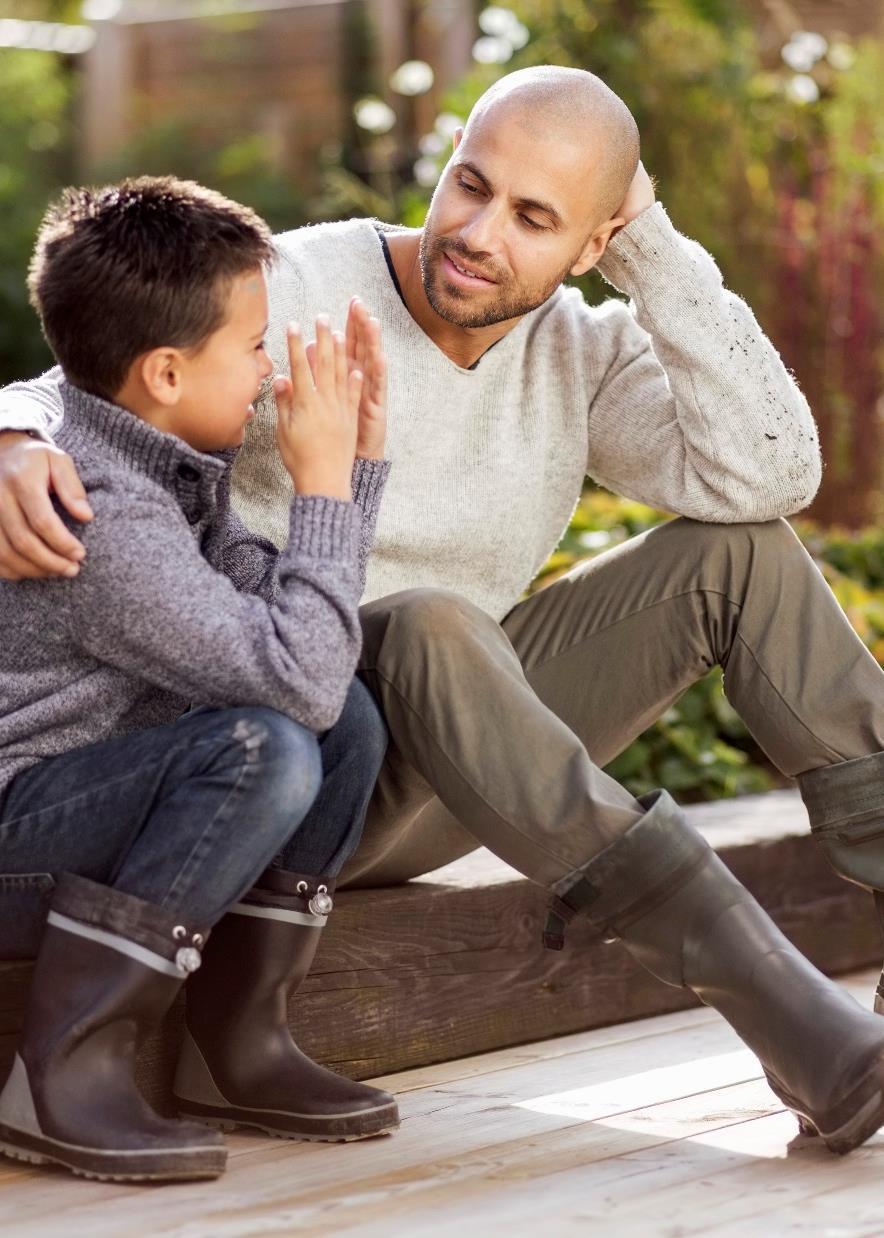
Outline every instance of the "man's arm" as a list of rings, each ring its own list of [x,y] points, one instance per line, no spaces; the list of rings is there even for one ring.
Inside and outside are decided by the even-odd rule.
[[[65,508],[78,521],[89,521],[93,515],[73,464],[68,455],[52,445],[52,436],[62,420],[62,405],[59,387],[62,371],[58,365],[35,380],[15,383],[0,390],[0,578],[15,579],[76,575],[85,552],[82,543],[67,528],[51,503],[53,492]]]
[[[180,511],[166,504],[137,498],[111,504],[101,495],[96,497],[98,519],[84,530],[88,555],[78,579],[59,582],[59,604],[73,643],[102,662],[195,702],[212,706],[261,705],[276,709],[318,732],[332,726],[341,710],[360,650],[358,549],[360,516],[351,501],[304,495],[293,501],[289,542],[278,558],[278,597],[272,606],[252,594],[238,592],[232,581],[209,567]]]
[[[0,432],[10,430],[32,432],[49,443],[62,419],[63,411],[59,385],[63,375],[60,366],[55,366],[35,379],[12,383],[0,389]]]
[[[613,341],[611,360],[589,411],[588,473],[610,490],[662,509],[708,522],[764,521],[794,513],[811,502],[821,477],[817,431],[806,401],[746,303],[723,287],[720,273],[709,253],[674,230],[661,204],[642,212],[613,238],[598,266],[607,280],[632,298],[631,308],[611,301],[602,312]]]

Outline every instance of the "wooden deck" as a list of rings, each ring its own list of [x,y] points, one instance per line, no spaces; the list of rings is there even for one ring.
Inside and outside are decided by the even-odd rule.
[[[136,1189],[95,1183],[0,1160],[0,1221],[4,1238],[249,1238],[260,1235],[342,1234],[354,1238],[490,1238],[568,1238],[572,1235],[633,1236],[830,1235],[845,1238],[884,1234],[884,1133],[843,1160],[830,1154],[816,1140],[797,1137],[795,1123],[765,1087],[757,1063],[717,1014],[697,1008],[400,1073],[382,1081],[399,1095],[404,1124],[398,1134],[352,1145],[303,1145],[243,1134],[230,1137],[230,1169],[217,1183]],[[869,1003],[877,976],[869,971],[843,982],[863,1003]]]

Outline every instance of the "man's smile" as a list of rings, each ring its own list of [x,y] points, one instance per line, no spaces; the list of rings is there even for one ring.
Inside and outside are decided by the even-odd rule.
[[[456,259],[443,250],[443,273],[449,281],[463,287],[479,288],[493,286],[496,282],[483,275],[464,261],[460,256]]]

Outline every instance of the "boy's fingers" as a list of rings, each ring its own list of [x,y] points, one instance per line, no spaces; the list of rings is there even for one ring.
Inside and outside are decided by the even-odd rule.
[[[350,300],[345,328],[347,357],[349,363],[356,364],[357,335],[358,337],[357,322],[359,299],[354,297]]]
[[[333,337],[335,390],[338,400],[346,402],[348,394],[348,369],[345,336],[339,332],[334,332]]]
[[[68,512],[77,519],[84,522],[92,519],[94,514],[88,501],[87,496],[72,459],[67,454],[54,452],[49,455],[49,470],[52,489]]]
[[[298,324],[290,323],[287,332],[293,400],[307,400],[314,389],[310,368],[305,354],[303,341]]]
[[[285,416],[289,416],[291,412],[292,400],[292,382],[284,377],[279,376],[274,379],[273,384],[273,390],[278,414]]]
[[[314,383],[316,382],[316,344],[314,340],[306,345],[306,355],[308,363]]]
[[[353,369],[348,374],[346,380],[346,387],[347,403],[351,416],[355,417],[358,416],[364,380],[364,375],[359,369]]]
[[[333,389],[334,381],[334,346],[328,316],[323,314],[317,317],[316,324],[315,375],[317,388],[322,388],[324,394],[328,394]]]

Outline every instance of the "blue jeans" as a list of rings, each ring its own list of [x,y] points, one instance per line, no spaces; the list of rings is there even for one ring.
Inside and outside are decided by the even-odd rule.
[[[334,877],[358,844],[368,801],[386,750],[386,729],[365,685],[354,679],[338,724],[319,737],[281,714],[266,708],[195,709],[171,724],[93,744],[41,762],[15,777],[0,803],[0,958],[27,957],[37,952],[52,878],[63,872],[75,873],[180,914],[189,922],[211,927],[249,888],[269,864],[307,875]]]

